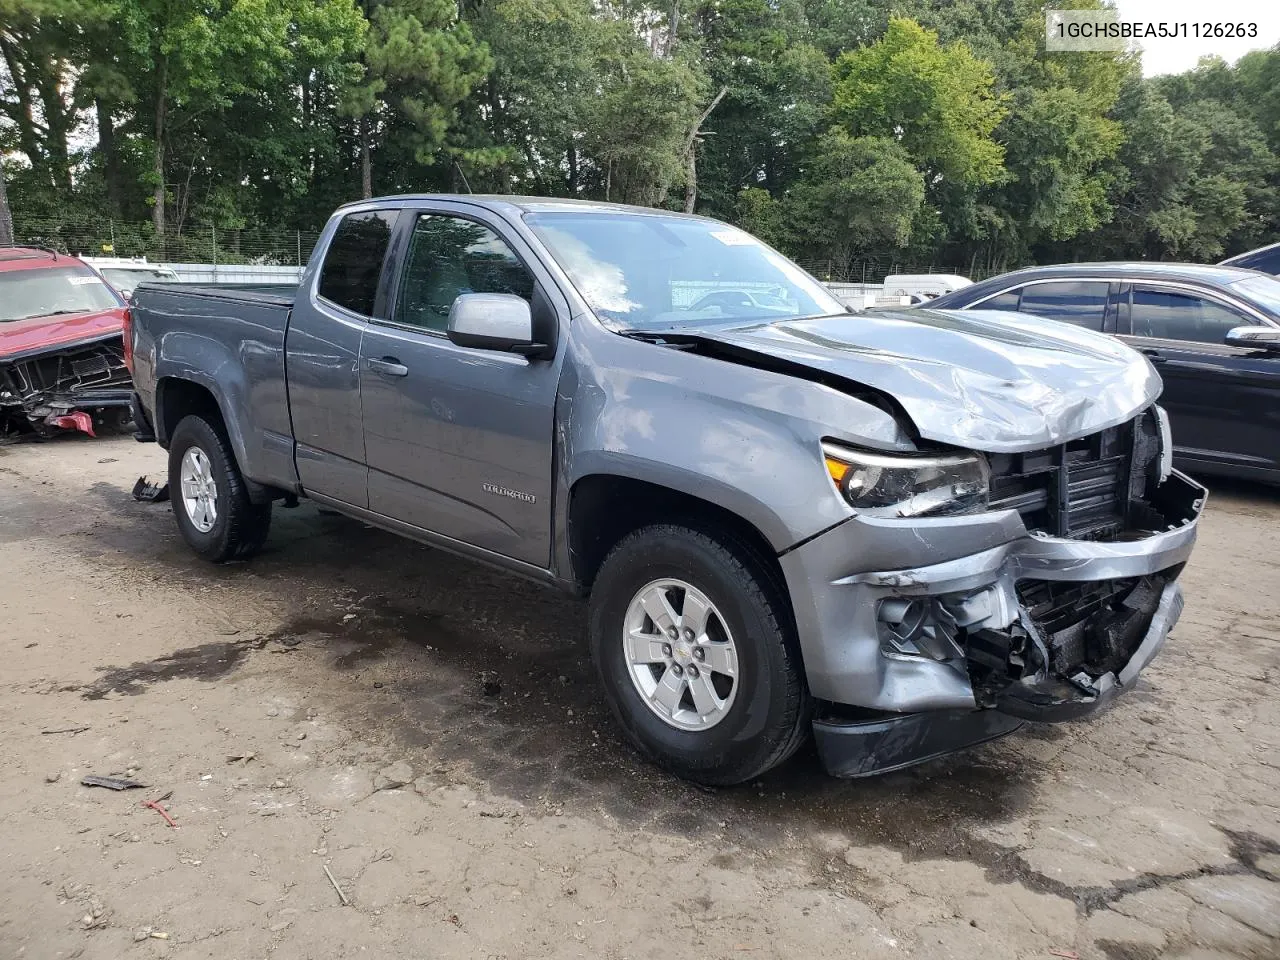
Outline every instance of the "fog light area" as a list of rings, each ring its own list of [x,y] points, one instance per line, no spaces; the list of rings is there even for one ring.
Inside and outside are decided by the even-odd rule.
[[[941,662],[965,659],[962,631],[977,629],[1003,629],[1016,619],[1015,603],[995,584],[976,591],[935,596],[891,597],[880,600],[877,609],[877,628],[882,652],[888,655],[922,657]]]

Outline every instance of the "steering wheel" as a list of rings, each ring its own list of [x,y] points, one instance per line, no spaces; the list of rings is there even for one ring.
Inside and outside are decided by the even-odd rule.
[[[743,291],[735,290],[722,290],[712,292],[705,295],[691,305],[690,310],[694,312],[712,307],[728,308],[746,306],[751,306],[754,302],[748,294]]]

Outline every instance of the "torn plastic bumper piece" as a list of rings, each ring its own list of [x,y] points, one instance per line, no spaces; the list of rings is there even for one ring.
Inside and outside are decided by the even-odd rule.
[[[50,414],[42,422],[47,426],[59,429],[76,430],[84,433],[93,439],[95,435],[92,418],[88,413],[78,410],[74,410],[61,414]]]
[[[150,483],[145,476],[140,476],[136,482],[132,492],[132,498],[139,502],[156,503],[167,502],[170,498],[169,486],[167,482],[157,483]]]
[[[907,714],[875,714],[863,717],[831,713],[814,721],[813,730],[821,762],[828,773],[835,777],[854,778],[887,773],[984,743],[1011,733],[1023,726],[1024,720],[999,711],[977,709],[936,711]]]

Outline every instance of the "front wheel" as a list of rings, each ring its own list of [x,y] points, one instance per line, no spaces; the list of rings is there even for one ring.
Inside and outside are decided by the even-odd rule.
[[[755,778],[793,754],[807,734],[810,709],[793,629],[780,590],[753,552],[735,539],[676,525],[655,525],[629,534],[610,552],[595,581],[590,602],[590,646],[607,699],[631,742],[644,754],[682,778],[710,785],[731,785]]]
[[[270,529],[271,504],[255,504],[251,501],[224,430],[201,415],[189,415],[181,420],[172,433],[169,450],[169,482],[170,498],[179,530],[186,542],[199,555],[215,563],[247,557],[260,550]]]

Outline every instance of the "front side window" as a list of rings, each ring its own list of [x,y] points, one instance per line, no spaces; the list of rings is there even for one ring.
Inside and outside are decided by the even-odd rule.
[[[1097,331],[1102,331],[1108,292],[1108,282],[1064,281],[1029,285],[1023,288],[1019,308],[1020,312],[1066,322]]]
[[[549,212],[528,214],[525,219],[603,323],[615,330],[662,329],[709,325],[731,321],[767,321],[846,313],[845,308],[827,289],[793,263],[741,230],[714,221],[656,214]]]
[[[459,295],[469,293],[496,293],[513,294],[531,301],[535,282],[533,277],[507,244],[487,226],[465,219],[442,215],[424,215],[419,217],[411,236],[393,317],[396,322],[439,331],[446,331],[451,307]]]
[[[1253,321],[1223,305],[1200,296],[1157,288],[1137,286],[1133,289],[1131,315],[1133,335],[1137,336],[1193,342],[1222,344],[1228,332],[1238,326],[1250,325]]]
[[[319,295],[329,301],[363,316],[373,316],[379,278],[398,211],[383,210],[347,214],[340,222],[326,252],[319,283]]]
[[[100,277],[86,266],[66,266],[17,270],[0,273],[0,323],[45,317],[102,311],[121,306],[119,299]]]

